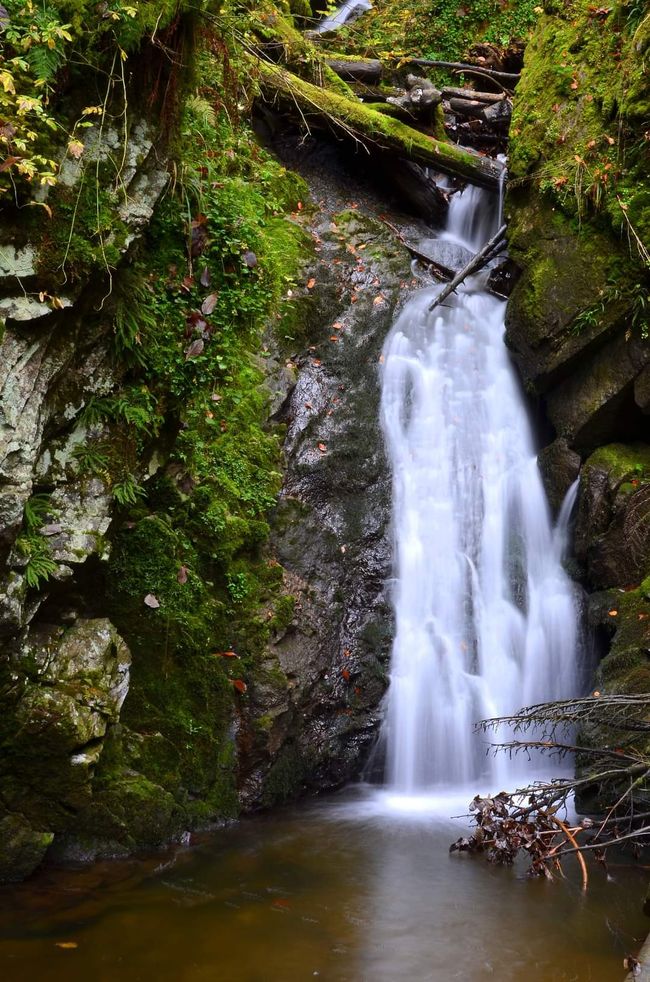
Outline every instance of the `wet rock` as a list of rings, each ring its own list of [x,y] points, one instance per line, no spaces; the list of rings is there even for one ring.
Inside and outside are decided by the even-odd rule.
[[[69,809],[77,809],[90,799],[94,769],[102,753],[104,739],[110,727],[116,723],[129,686],[130,653],[109,621],[105,618],[79,619],[68,629],[54,625],[33,625],[25,645],[11,658],[11,670],[16,694],[10,719],[5,719],[5,747],[10,747],[13,767],[3,780],[3,801],[11,811],[25,816],[26,821],[42,825],[46,817],[50,829],[57,831],[69,825]]]
[[[313,275],[319,284],[332,284],[316,294],[309,322],[309,347],[300,364],[297,380],[280,412],[288,427],[284,446],[288,469],[273,523],[273,548],[285,571],[285,588],[295,601],[291,619],[269,647],[287,682],[251,692],[258,717],[265,721],[264,739],[256,752],[245,755],[241,794],[245,805],[283,800],[306,788],[319,789],[338,785],[356,775],[376,735],[389,655],[392,615],[387,589],[391,566],[390,527],[390,478],[379,425],[379,368],[382,345],[409,282],[410,258],[381,223],[355,211],[324,218],[318,231],[324,247]]]
[[[506,298],[510,296],[520,274],[520,269],[514,261],[510,259],[506,259],[493,269],[488,276],[487,287],[490,291],[502,297]]]
[[[561,438],[556,440],[540,452],[538,456],[538,463],[548,500],[554,513],[558,513],[568,490],[578,476],[581,464],[580,455],[571,449],[566,440]]]
[[[596,588],[625,587],[636,584],[645,576],[650,568],[650,449],[646,444],[626,445],[615,444],[600,448],[587,461],[582,469],[575,537],[575,547],[578,558],[585,563],[590,581]]]
[[[0,818],[0,882],[20,881],[30,875],[41,863],[54,837],[54,832],[35,830],[23,816],[15,814],[6,814]]]

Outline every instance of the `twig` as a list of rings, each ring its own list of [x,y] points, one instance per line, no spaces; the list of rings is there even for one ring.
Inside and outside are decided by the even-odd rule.
[[[471,273],[480,268],[486,263],[505,237],[507,226],[503,224],[498,231],[454,278],[447,286],[446,285],[428,308],[429,312],[444,301]]]

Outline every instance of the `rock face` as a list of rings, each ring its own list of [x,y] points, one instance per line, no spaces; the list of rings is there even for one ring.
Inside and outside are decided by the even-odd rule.
[[[591,592],[588,615],[603,657],[594,684],[604,692],[650,692],[649,582],[650,564],[650,456],[648,418],[648,380],[650,369],[650,327],[647,308],[647,268],[635,243],[647,237],[650,218],[647,167],[632,155],[611,186],[614,149],[631,148],[641,136],[647,111],[647,85],[638,59],[650,42],[649,26],[628,20],[620,32],[620,44],[614,56],[608,42],[619,30],[613,22],[595,24],[589,4],[580,0],[569,13],[547,3],[526,52],[525,67],[515,100],[510,159],[512,184],[507,200],[510,253],[522,271],[508,304],[506,338],[529,392],[536,397],[556,437],[540,454],[540,464],[551,502],[555,510],[578,473],[580,478],[574,547],[584,584]],[[602,746],[627,737],[589,730],[581,735],[588,744]],[[604,805],[596,788],[595,797],[582,805]],[[609,131],[620,122],[619,145]],[[615,72],[622,82],[615,92],[610,82]]]
[[[325,213],[315,229],[321,242],[319,261],[308,272],[320,286],[307,315],[308,354],[300,360],[296,382],[277,415],[288,424],[284,450],[288,468],[273,523],[273,548],[285,571],[285,587],[294,599],[293,612],[270,646],[290,684],[280,700],[269,703],[263,687],[253,693],[267,722],[267,737],[243,782],[245,800],[268,802],[285,798],[306,787],[316,790],[339,785],[357,775],[376,734],[380,702],[386,686],[392,618],[387,586],[391,566],[390,529],[390,479],[379,426],[379,370],[382,345],[408,281],[410,258],[378,221],[349,210],[332,216]]]
[[[117,722],[129,685],[130,653],[108,619],[79,620],[69,628],[43,624],[31,632],[29,639],[9,662],[7,677],[14,687],[5,702],[2,729],[3,744],[11,744],[12,758],[0,765],[2,777],[2,826],[5,831],[0,847],[0,871],[4,878],[22,878],[38,865],[56,833],[68,827],[70,811],[78,812],[90,800],[93,772],[102,753],[107,733]]]

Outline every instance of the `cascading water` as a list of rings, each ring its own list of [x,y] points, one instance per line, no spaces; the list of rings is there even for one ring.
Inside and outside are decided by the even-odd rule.
[[[393,474],[393,518],[396,574],[394,600],[396,626],[385,728],[388,784],[399,793],[412,794],[485,777],[490,786],[517,775],[518,761],[485,754],[485,746],[472,731],[478,719],[507,714],[532,703],[566,697],[576,692],[578,633],[573,588],[561,565],[569,507],[564,509],[563,526],[554,530],[536,462],[532,436],[523,401],[504,343],[504,302],[486,292],[484,274],[469,278],[443,306],[427,311],[439,288],[425,288],[410,300],[388,334],[383,353],[382,421]],[[496,229],[493,203],[485,192],[471,187],[452,199],[444,240],[475,252]]]

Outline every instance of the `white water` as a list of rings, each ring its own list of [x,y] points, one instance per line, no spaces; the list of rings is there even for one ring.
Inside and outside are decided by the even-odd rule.
[[[503,342],[505,304],[485,291],[481,274],[472,278],[431,314],[427,310],[440,287],[423,289],[410,300],[388,334],[383,355],[382,421],[393,474],[393,516],[396,574],[394,598],[396,625],[385,728],[389,788],[404,796],[461,786],[480,777],[492,788],[519,776],[527,762],[486,753],[486,738],[472,733],[476,720],[510,713],[527,704],[570,696],[577,691],[578,629],[572,584],[560,565],[575,488],[554,531],[536,461],[535,449],[523,399]],[[471,188],[452,199],[445,237],[475,252],[496,229],[500,216],[485,192]]]
[[[345,0],[345,2],[332,14],[325,18],[317,24],[314,30],[319,33],[336,30],[342,26],[352,17],[371,9],[371,3],[367,0]]]

